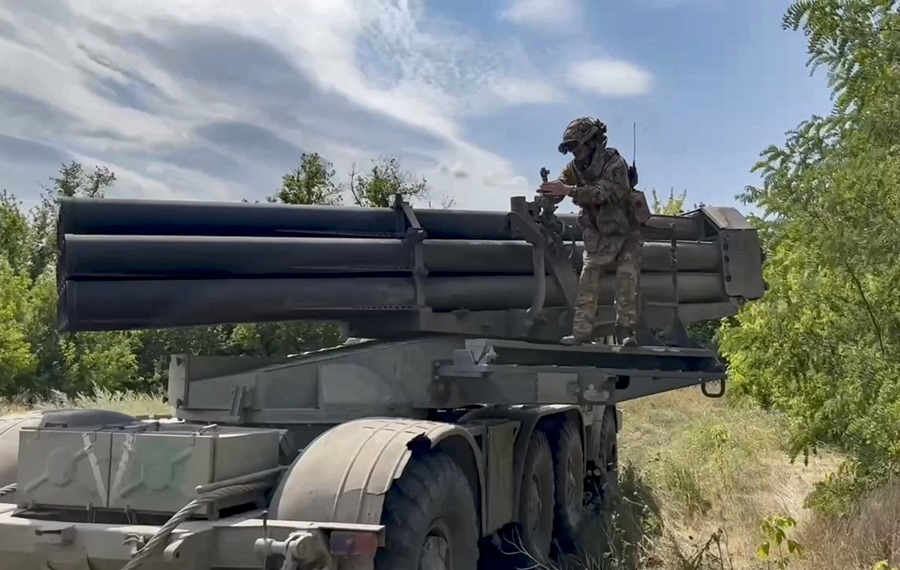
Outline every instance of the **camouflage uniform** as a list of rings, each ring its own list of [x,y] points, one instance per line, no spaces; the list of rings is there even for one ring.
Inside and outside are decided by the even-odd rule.
[[[570,344],[579,344],[592,341],[599,297],[604,271],[608,266],[616,266],[615,301],[617,335],[620,342],[629,345],[636,344],[635,337],[638,314],[638,301],[642,239],[639,225],[630,207],[632,188],[628,178],[628,164],[615,149],[606,146],[605,125],[594,119],[576,119],[567,128],[560,151],[566,150],[565,145],[582,142],[571,135],[586,132],[585,124],[598,126],[600,137],[588,167],[582,169],[574,159],[563,168],[558,180],[575,188],[571,195],[574,203],[582,208],[577,221],[582,230],[584,244],[583,265],[575,307],[572,336],[563,340]]]

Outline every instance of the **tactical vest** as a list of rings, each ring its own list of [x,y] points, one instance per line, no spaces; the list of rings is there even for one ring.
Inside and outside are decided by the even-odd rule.
[[[626,217],[640,226],[644,225],[651,216],[644,192],[635,189],[638,179],[636,167],[632,164],[628,169],[628,179],[631,191],[625,204],[621,204],[616,201],[614,205],[625,209]],[[586,180],[596,180],[602,177],[611,161],[620,155],[616,148],[606,147],[592,160],[591,165],[581,173],[574,165],[574,161],[570,163],[569,169],[577,180],[579,185],[587,185]],[[603,160],[597,160],[601,155]]]

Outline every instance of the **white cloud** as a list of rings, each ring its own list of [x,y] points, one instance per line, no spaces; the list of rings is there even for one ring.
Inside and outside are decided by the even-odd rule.
[[[91,157],[115,167],[121,181],[141,193],[196,198],[257,198],[272,191],[282,172],[272,166],[295,151],[316,150],[328,154],[340,174],[374,150],[399,157],[406,168],[416,168],[440,191],[452,193],[458,204],[505,208],[510,194],[529,190],[525,184],[485,189],[493,179],[516,180],[516,173],[507,159],[471,144],[463,135],[463,120],[506,106],[558,102],[560,94],[535,71],[524,52],[508,40],[484,40],[458,30],[431,29],[422,22],[422,0],[285,0],[254,4],[236,0],[170,0],[166,2],[116,1],[97,11],[95,0],[70,0],[58,3],[0,6],[0,20],[14,25],[15,37],[0,35],[0,110],[6,117],[25,107],[24,116],[0,124],[0,134],[28,138],[76,156]],[[228,42],[241,40],[248,49],[228,50]]]
[[[576,19],[578,12],[577,0],[511,0],[508,6],[500,12],[501,19],[528,26],[557,28],[573,24]]]
[[[648,71],[622,60],[606,58],[604,59],[583,60],[572,63],[568,66],[566,79],[569,84],[590,93],[608,97],[623,97],[639,95],[649,92],[653,84],[653,77]]]
[[[494,81],[490,88],[502,101],[511,105],[553,103],[561,100],[561,95],[554,85],[542,82],[511,77],[504,77]]]

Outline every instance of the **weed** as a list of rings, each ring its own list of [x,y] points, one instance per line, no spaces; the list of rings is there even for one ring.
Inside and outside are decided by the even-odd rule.
[[[772,515],[762,520],[761,529],[764,538],[757,551],[757,557],[766,563],[766,567],[770,568],[772,564],[780,570],[787,568],[793,556],[802,557],[802,548],[798,542],[788,537],[789,532],[796,526],[796,522],[792,517],[780,515]]]

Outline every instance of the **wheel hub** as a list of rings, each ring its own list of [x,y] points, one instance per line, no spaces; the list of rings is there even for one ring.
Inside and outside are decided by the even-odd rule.
[[[423,547],[418,570],[450,570],[451,568],[449,541],[443,536],[441,532],[435,529],[430,532],[426,537]]]

